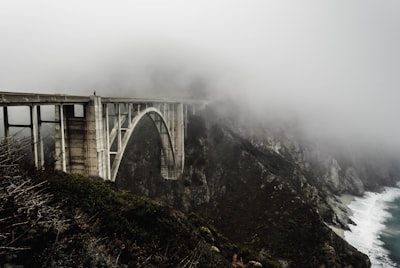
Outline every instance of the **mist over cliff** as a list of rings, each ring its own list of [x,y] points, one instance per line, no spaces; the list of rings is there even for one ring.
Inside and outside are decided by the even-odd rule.
[[[2,39],[0,46],[0,90],[11,91],[92,95],[95,91],[98,96],[194,99],[207,99],[209,112],[203,114],[209,125],[225,123],[243,138],[248,139],[257,147],[271,149],[283,157],[288,157],[307,171],[318,171],[316,175],[335,193],[362,194],[365,189],[377,190],[382,185],[392,184],[399,178],[400,127],[396,122],[400,109],[398,104],[399,92],[400,33],[398,29],[400,5],[392,1],[357,1],[350,3],[331,1],[325,2],[311,1],[276,3],[260,1],[205,1],[193,3],[178,0],[170,1],[141,1],[129,2],[94,1],[59,3],[44,0],[33,3],[26,1],[1,1],[0,6],[0,20]],[[22,118],[16,110],[11,117]]]
[[[0,89],[6,91],[39,92],[89,95],[96,91],[99,96],[160,97],[197,97],[236,102],[242,117],[277,121],[287,120],[288,124],[296,123],[303,134],[335,149],[338,144],[386,151],[397,155],[400,148],[400,129],[396,123],[399,110],[397,101],[400,96],[398,91],[400,54],[398,50],[400,40],[398,12],[400,5],[393,1],[355,1],[351,3],[332,1],[325,2],[311,1],[276,3],[261,1],[204,1],[193,3],[178,0],[170,1],[140,1],[128,2],[94,1],[59,3],[44,1],[1,1],[0,6],[0,19],[2,38],[0,49]],[[232,113],[239,111],[234,107]]]

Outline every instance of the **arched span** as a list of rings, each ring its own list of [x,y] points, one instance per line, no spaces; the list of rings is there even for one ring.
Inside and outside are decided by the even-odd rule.
[[[137,125],[144,116],[148,116],[150,117],[160,136],[162,148],[161,155],[161,173],[164,178],[168,179],[174,177],[174,173],[176,165],[175,153],[171,134],[169,130],[168,125],[163,115],[157,108],[153,107],[149,107],[141,111],[135,116],[134,116],[121,141],[121,147],[115,156],[111,169],[111,177],[112,181],[115,181],[121,161],[128,143]]]

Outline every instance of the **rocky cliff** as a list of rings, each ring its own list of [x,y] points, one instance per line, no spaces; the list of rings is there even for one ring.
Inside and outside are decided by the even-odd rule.
[[[368,257],[360,253],[331,231],[325,223],[336,224],[345,227],[347,221],[339,218],[332,206],[336,194],[347,192],[361,194],[365,188],[372,187],[369,183],[365,164],[360,166],[326,153],[325,151],[315,149],[316,145],[300,141],[289,132],[272,130],[264,127],[242,124],[238,121],[216,116],[214,110],[210,109],[197,116],[191,116],[187,130],[185,171],[181,179],[176,181],[166,181],[161,178],[158,171],[159,166],[158,157],[160,149],[157,134],[151,130],[149,122],[143,121],[141,127],[131,141],[128,154],[124,159],[116,182],[119,187],[140,195],[145,195],[187,212],[193,211],[203,216],[227,237],[233,241],[257,254],[261,263],[267,256],[279,259],[282,266],[295,267],[346,267],[350,265],[354,267],[369,267]],[[382,182],[389,183],[393,182],[393,176],[382,177]]]

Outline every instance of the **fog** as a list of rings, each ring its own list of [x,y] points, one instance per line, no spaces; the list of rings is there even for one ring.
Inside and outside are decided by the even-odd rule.
[[[167,1],[29,1],[1,0],[0,5],[0,91],[56,93],[90,95],[94,91],[101,96],[152,97],[202,97],[206,93],[210,100],[233,100],[250,109],[251,115],[260,118],[297,118],[306,134],[337,142],[371,144],[397,152],[400,148],[399,102],[400,98],[400,2],[393,0],[371,1],[367,0],[287,1],[206,1],[171,0]]]

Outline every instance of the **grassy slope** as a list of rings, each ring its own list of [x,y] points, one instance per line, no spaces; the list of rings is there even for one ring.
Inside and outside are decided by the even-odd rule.
[[[45,238],[45,234],[38,234],[37,238],[26,242],[36,246],[33,251],[27,252],[19,261],[30,266],[71,267],[188,267],[196,265],[192,267],[226,267],[229,263],[233,253],[241,250],[219,234],[202,219],[194,214],[186,215],[178,211],[161,205],[147,198],[135,196],[114,189],[108,184],[79,176],[59,173],[50,175],[46,174],[48,181],[49,191],[54,194],[54,202],[62,202],[63,216],[69,220],[69,227],[57,235],[55,230],[49,230]],[[265,267],[274,267],[278,264],[272,260]],[[215,252],[214,245],[220,252]]]

